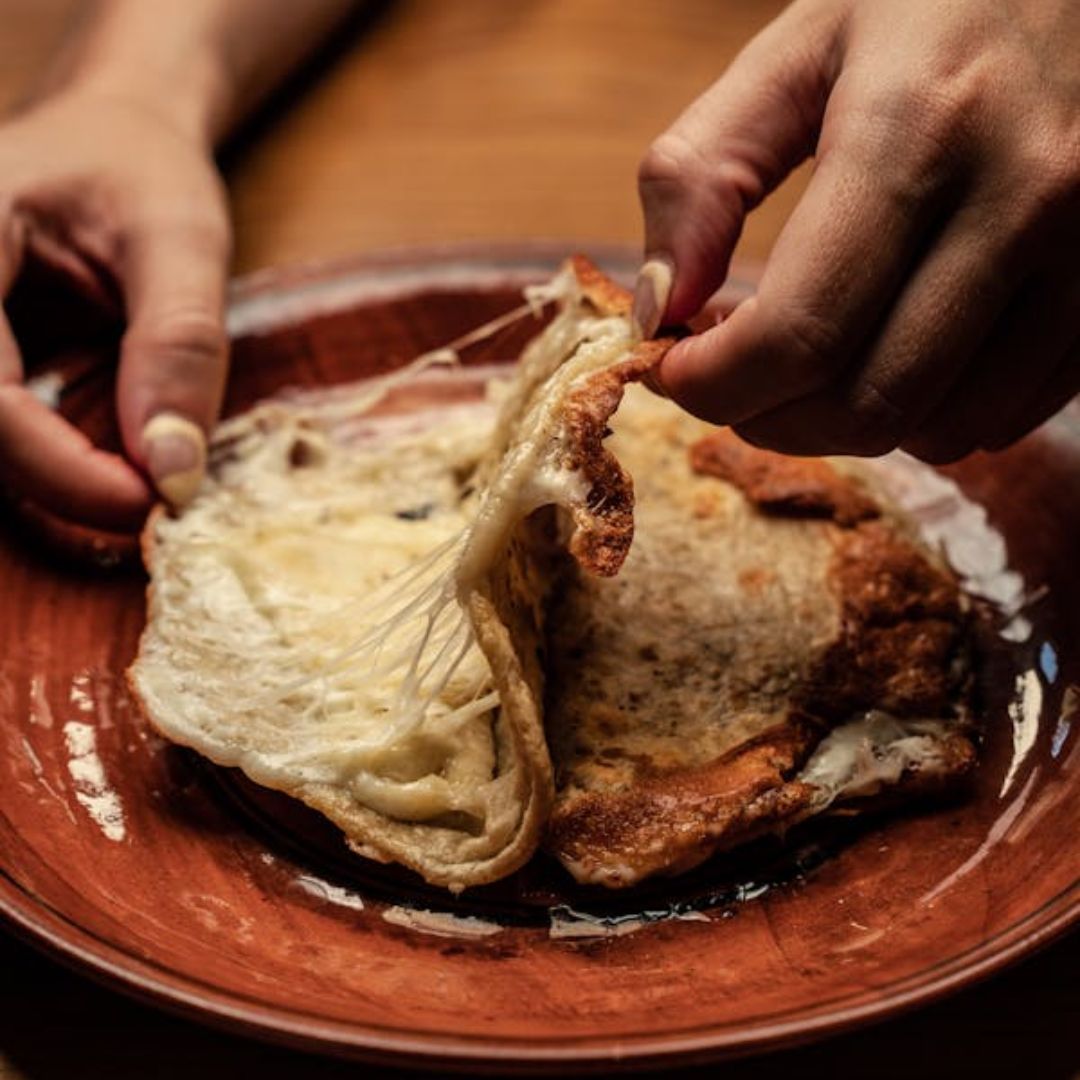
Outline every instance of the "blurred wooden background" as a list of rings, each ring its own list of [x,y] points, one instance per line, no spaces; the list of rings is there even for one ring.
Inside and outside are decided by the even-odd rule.
[[[398,245],[483,239],[556,238],[587,248],[590,241],[641,243],[635,176],[637,162],[650,140],[716,78],[741,45],[785,5],[779,0],[401,0],[370,4],[373,14],[334,41],[321,57],[259,115],[226,157],[236,223],[238,272],[273,264]],[[79,0],[0,0],[0,103],[12,100],[33,80]],[[800,176],[774,196],[752,219],[741,250],[753,257],[764,256],[802,186]]]
[[[236,221],[236,271],[416,243],[554,238],[587,250],[591,243],[641,243],[635,184],[636,163],[652,137],[718,75],[743,42],[785,5],[778,0],[400,0],[382,5],[335,41],[252,121],[224,155]],[[0,1079],[19,1080],[66,1078],[223,1077],[257,1070],[262,1078],[353,1076],[356,1070],[249,1043],[148,1011],[55,966],[0,934]],[[1018,969],[912,1016],[810,1048],[724,1069],[724,1076],[1029,1076],[1034,1080],[1080,1076],[1080,1044],[1076,1038],[1078,935]],[[18,99],[40,70],[80,0],[0,0],[0,106]],[[764,258],[806,180],[803,169],[753,216],[739,250],[743,257]]]

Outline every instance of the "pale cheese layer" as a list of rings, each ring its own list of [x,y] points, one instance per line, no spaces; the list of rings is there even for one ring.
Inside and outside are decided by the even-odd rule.
[[[390,816],[421,820],[456,810],[482,815],[482,785],[492,777],[494,751],[489,729],[490,700],[478,714],[468,708],[491,690],[488,663],[449,612],[431,629],[430,641],[454,644],[463,652],[452,676],[419,724],[388,741],[387,720],[410,668],[399,659],[417,646],[419,625],[414,618],[383,626],[383,617],[399,608],[408,569],[427,558],[430,572],[415,575],[418,592],[447,571],[470,515],[461,484],[485,450],[493,421],[492,410],[479,406],[429,414],[430,426],[367,446],[341,445],[302,413],[271,406],[264,430],[249,430],[183,517],[159,519],[150,628],[136,674],[154,717],[171,729],[166,732],[223,764],[239,766],[260,782],[287,788],[306,781],[346,786],[362,802]],[[378,647],[349,651],[378,631]],[[294,465],[301,443],[307,464]],[[231,431],[224,428],[217,443],[226,444]]]
[[[487,661],[476,644],[462,602],[496,561],[517,521],[545,503],[570,504],[586,496],[583,478],[561,466],[560,420],[564,399],[583,378],[618,361],[634,343],[628,319],[600,317],[582,301],[571,274],[562,274],[540,298],[562,301],[552,324],[527,347],[499,407],[461,406],[369,423],[363,415],[376,396],[361,388],[328,395],[321,405],[267,404],[218,428],[211,451],[211,471],[198,497],[180,518],[160,517],[155,530],[151,615],[133,675],[153,717],[166,734],[222,764],[239,767],[258,782],[291,792],[304,784],[332,785],[378,813],[400,820],[432,821],[465,815],[482,827],[499,781],[494,718],[500,706]]]

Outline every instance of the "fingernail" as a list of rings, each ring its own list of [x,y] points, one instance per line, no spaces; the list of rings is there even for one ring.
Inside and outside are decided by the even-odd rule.
[[[660,325],[669,300],[673,279],[673,267],[669,261],[661,257],[655,257],[646,261],[639,272],[635,285],[632,313],[632,317],[643,338],[647,339],[653,337]]]
[[[195,423],[177,414],[165,412],[156,415],[144,426],[142,436],[148,471],[162,497],[175,508],[181,508],[189,503],[197,492],[205,472],[206,442],[202,431]]]

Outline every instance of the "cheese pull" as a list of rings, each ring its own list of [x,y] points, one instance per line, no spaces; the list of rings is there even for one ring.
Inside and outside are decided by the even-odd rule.
[[[543,673],[540,667],[551,538],[550,505],[562,508],[567,546],[587,571],[610,576],[623,564],[633,532],[633,495],[629,478],[601,444],[625,384],[644,374],[670,343],[639,341],[629,318],[629,297],[584,260],[575,258],[549,284],[529,290],[523,307],[380,380],[264,403],[218,427],[209,446],[207,479],[181,514],[155,510],[145,532],[144,554],[151,577],[147,625],[129,679],[151,722],[168,737],[318,809],[338,825],[356,852],[399,862],[452,891],[505,876],[531,857],[549,814],[555,787],[542,723]],[[483,336],[553,304],[556,310],[503,384],[499,407],[468,368],[454,368],[458,353]],[[476,402],[414,409],[408,416],[378,414],[381,399],[405,385],[415,388],[427,379],[437,399],[439,380],[476,381]]]

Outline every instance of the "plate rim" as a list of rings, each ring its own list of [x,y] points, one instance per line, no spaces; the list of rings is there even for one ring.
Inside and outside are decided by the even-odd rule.
[[[515,1067],[524,1072],[571,1064],[640,1067],[686,1065],[815,1041],[864,1024],[886,1020],[982,980],[1064,936],[1080,919],[1080,881],[1075,881],[1020,921],[952,957],[891,982],[785,1015],[784,1019],[725,1025],[706,1025],[680,1032],[634,1036],[572,1036],[553,1044],[532,1038],[453,1035],[327,1019],[220,990],[128,952],[99,938],[20,886],[4,871],[0,871],[0,914],[21,939],[101,983],[138,1000],[215,1027],[311,1051],[364,1060],[424,1066],[438,1058],[440,1066],[459,1070]],[[48,925],[50,916],[70,933],[64,936]]]
[[[101,939],[19,884],[6,868],[0,867],[0,919],[22,940],[81,973],[132,998],[216,1028],[324,1054],[396,1065],[430,1066],[435,1058],[444,1068],[538,1072],[569,1064],[610,1069],[686,1065],[815,1041],[861,1025],[888,1019],[985,979],[1060,938],[1080,921],[1080,879],[1074,880],[1036,910],[958,954],[887,983],[759,1021],[704,1026],[681,1031],[630,1036],[584,1035],[549,1043],[532,1037],[461,1035],[329,1019],[248,998],[176,972]],[[390,248],[263,269],[235,278],[230,286],[230,313],[254,304],[261,296],[291,292],[303,296],[337,285],[339,298],[324,309],[326,314],[377,292],[406,295],[412,278],[418,291],[443,281],[511,281],[557,264],[581,244],[541,240],[444,244]],[[624,244],[587,244],[593,258],[627,273],[641,260],[637,252]],[[262,323],[256,306],[240,336],[289,323],[278,315]],[[756,279],[759,266],[737,261],[730,277],[743,286]],[[396,284],[379,276],[398,273]]]

